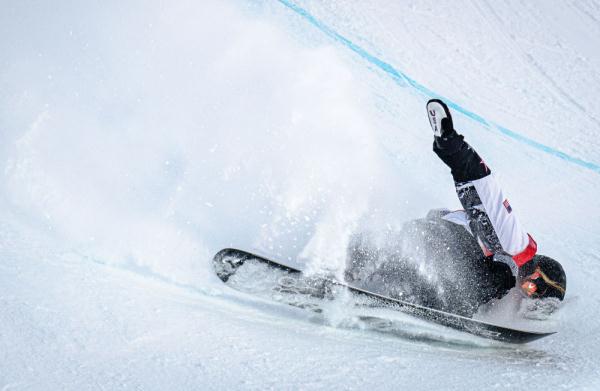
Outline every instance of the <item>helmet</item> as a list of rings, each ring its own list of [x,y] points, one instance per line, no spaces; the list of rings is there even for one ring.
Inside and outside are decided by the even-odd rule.
[[[519,271],[519,284],[524,293],[529,297],[542,298],[554,297],[563,300],[566,290],[566,275],[560,263],[549,257],[542,255],[535,255],[532,259],[521,267]]]

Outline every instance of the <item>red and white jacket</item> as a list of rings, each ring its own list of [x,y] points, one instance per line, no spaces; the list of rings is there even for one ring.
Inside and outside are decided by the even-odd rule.
[[[464,210],[448,213],[443,218],[448,221],[462,225],[475,237],[486,256],[494,255],[494,259],[509,264],[515,275],[520,267],[532,259],[537,250],[537,245],[533,238],[524,230],[498,184],[492,173],[480,179],[467,182],[456,182],[456,191]]]

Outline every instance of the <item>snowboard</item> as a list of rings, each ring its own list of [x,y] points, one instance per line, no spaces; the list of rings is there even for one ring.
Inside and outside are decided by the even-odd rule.
[[[329,277],[304,275],[300,269],[242,250],[227,248],[218,252],[213,259],[213,267],[218,277],[227,285],[234,289],[319,313],[323,311],[324,304],[343,294],[351,294],[353,305],[367,307],[392,309],[422,320],[481,337],[504,342],[519,344],[526,343],[554,334],[554,332],[542,332],[513,329],[426,307],[374,293]],[[363,321],[386,323],[386,319],[379,319],[368,316],[361,319]]]

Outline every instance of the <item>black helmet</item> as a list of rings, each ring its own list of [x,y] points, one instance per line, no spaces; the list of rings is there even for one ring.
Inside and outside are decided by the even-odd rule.
[[[519,271],[519,284],[524,292],[531,297],[542,298],[555,297],[563,301],[566,290],[566,275],[560,263],[549,257],[542,255],[535,255],[532,259],[521,267]]]

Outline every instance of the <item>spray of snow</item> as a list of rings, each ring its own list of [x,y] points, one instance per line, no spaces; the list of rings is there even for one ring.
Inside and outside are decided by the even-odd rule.
[[[67,384],[88,388],[91,383],[109,388],[195,388],[199,383],[214,388],[366,388],[381,381],[382,387],[439,388],[440,375],[448,389],[521,385],[525,382],[571,388],[597,388],[597,333],[596,276],[600,275],[598,238],[600,181],[595,173],[535,149],[459,114],[454,122],[495,171],[521,220],[538,242],[540,251],[562,261],[570,284],[558,334],[529,348],[458,351],[362,333],[353,334],[298,322],[299,313],[240,296],[231,301],[210,268],[210,258],[220,248],[231,246],[260,250],[276,259],[309,261],[309,270],[341,273],[349,232],[395,230],[405,221],[422,216],[432,207],[459,207],[447,169],[430,152],[431,136],[424,110],[425,97],[312,26],[279,2],[180,1],[175,4],[136,0],[125,2],[5,2],[0,13],[0,263],[1,347],[0,387],[60,388]],[[435,91],[493,122],[587,161],[599,162],[597,91],[600,54],[589,38],[600,31],[598,6],[592,2],[565,2],[539,7],[521,1],[464,3],[429,1],[389,3],[297,0],[324,25]],[[494,311],[499,323],[511,323],[511,302],[501,302]],[[183,289],[178,284],[224,294],[215,296]]]
[[[3,78],[21,80],[20,89],[38,92],[36,96],[24,96],[18,106],[24,121],[6,122],[13,144],[4,173],[4,186],[12,204],[44,226],[67,239],[74,249],[97,261],[143,269],[178,282],[198,284],[210,272],[207,261],[221,246],[258,247],[278,255],[286,249],[288,257],[300,255],[316,270],[342,271],[347,238],[368,209],[372,183],[380,177],[377,147],[366,109],[367,95],[331,47],[301,48],[280,29],[220,2],[199,5],[187,1],[166,9],[155,3],[148,4],[139,19],[98,18],[64,40],[58,51],[48,49],[32,61],[49,76],[27,80],[23,69],[8,69]],[[14,47],[11,56],[21,59],[31,54],[31,49]],[[111,5],[116,13],[132,6]],[[81,10],[74,9],[68,18],[72,22]],[[19,99],[15,94],[4,97],[4,101]],[[61,32],[58,19],[51,29]]]

